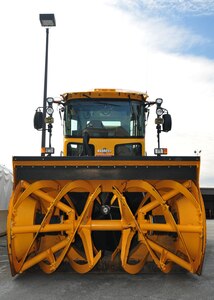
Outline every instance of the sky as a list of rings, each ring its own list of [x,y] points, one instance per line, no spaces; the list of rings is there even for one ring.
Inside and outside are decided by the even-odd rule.
[[[188,156],[201,155],[201,172],[200,181],[202,187],[214,187],[214,129],[213,122],[214,100],[214,0],[63,0],[2,0],[0,4],[0,20],[1,36],[0,63],[1,87],[0,136],[1,140],[0,163],[12,170],[12,156],[25,156],[40,155],[41,133],[32,128],[35,109],[43,104],[45,49],[45,29],[40,26],[39,13],[55,13],[56,27],[50,29],[49,42],[48,95],[57,99],[64,92],[83,91],[96,88],[112,88],[148,92],[150,102],[159,97],[164,99],[163,105],[172,116],[172,132],[161,134],[161,147],[168,147],[168,155]],[[59,156],[63,144],[62,127],[58,111],[55,108],[52,144],[55,148],[55,154]],[[154,120],[155,114],[151,111],[147,131],[146,146],[148,155],[152,155],[157,144]]]

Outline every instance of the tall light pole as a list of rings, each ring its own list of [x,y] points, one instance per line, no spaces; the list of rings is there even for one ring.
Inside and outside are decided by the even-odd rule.
[[[47,91],[47,87],[48,67],[48,53],[49,33],[49,27],[57,26],[56,25],[56,23],[54,14],[41,14],[39,15],[40,21],[42,26],[46,28],[46,43],[45,62],[45,67],[44,84],[44,88],[43,107],[43,121],[42,132],[41,151],[41,156],[45,156],[46,136],[46,124],[45,120],[46,114],[46,107]]]

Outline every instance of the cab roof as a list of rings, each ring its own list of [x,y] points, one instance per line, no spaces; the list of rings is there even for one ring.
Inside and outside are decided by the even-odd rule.
[[[100,98],[107,98],[128,99],[134,100],[145,101],[148,97],[149,96],[145,93],[143,93],[132,91],[120,90],[114,89],[95,89],[91,91],[80,92],[76,92],[66,93],[62,94],[64,101],[74,100],[75,99]]]

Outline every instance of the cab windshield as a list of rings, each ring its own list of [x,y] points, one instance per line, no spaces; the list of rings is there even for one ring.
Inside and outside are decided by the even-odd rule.
[[[90,99],[84,100],[73,100],[66,103],[64,118],[64,135],[68,137],[82,137],[85,131],[87,131],[90,137],[101,137],[144,137],[144,118],[143,103],[139,101],[115,100],[114,101],[107,99]]]

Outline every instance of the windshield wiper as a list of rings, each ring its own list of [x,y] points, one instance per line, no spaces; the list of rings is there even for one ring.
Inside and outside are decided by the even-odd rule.
[[[82,95],[85,96],[86,98],[93,99],[91,97],[85,94]]]

